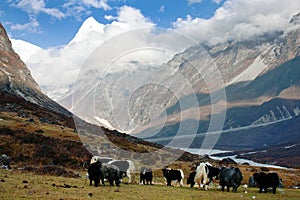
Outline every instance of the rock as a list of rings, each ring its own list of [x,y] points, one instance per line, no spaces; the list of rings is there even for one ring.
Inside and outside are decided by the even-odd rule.
[[[25,121],[29,122],[33,123],[35,121],[33,120],[35,119],[31,118]]]
[[[226,158],[222,159],[219,163],[220,166],[224,166],[233,165],[237,165],[237,163],[232,159],[228,157],[229,158]]]
[[[266,172],[270,171],[269,168],[265,167],[261,167],[261,169],[260,167],[261,171]]]

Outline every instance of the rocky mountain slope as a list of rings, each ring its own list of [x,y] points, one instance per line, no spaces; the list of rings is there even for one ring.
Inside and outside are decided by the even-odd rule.
[[[146,127],[148,130],[144,131],[142,135],[148,135],[144,132],[148,132],[152,137],[170,136],[178,134],[178,129],[179,123],[185,121],[180,117],[184,114],[188,116],[186,120],[200,120],[198,132],[203,133],[208,130],[209,120],[212,116],[224,115],[224,125],[222,129],[247,128],[252,125],[265,124],[295,117],[299,115],[299,81],[300,32],[299,25],[295,22],[298,16],[296,16],[290,21],[291,29],[284,33],[276,32],[262,35],[246,41],[231,41],[227,43],[214,46],[191,47],[181,54],[179,54],[169,61],[168,66],[178,71],[186,77],[193,86],[194,94],[190,94],[180,97],[169,102],[165,103],[170,120],[166,122],[164,128],[154,136],[150,133],[156,131],[154,122],[153,129]],[[190,117],[192,112],[196,112],[196,108],[201,109],[201,115],[195,119]],[[214,111],[212,110],[213,106],[221,106],[222,110]],[[215,84],[212,82],[218,82],[220,77],[223,84]],[[197,101],[191,101],[190,98],[196,95]],[[151,107],[151,102],[148,106],[146,101],[144,107]],[[215,71],[219,72],[220,76],[217,78]],[[182,102],[186,102],[186,106],[182,108]],[[188,130],[181,130],[187,134]]]
[[[298,72],[296,67],[300,53],[299,47],[300,41],[300,30],[297,20],[299,16],[295,15],[288,23],[290,28],[284,32],[270,32],[245,40],[235,40],[213,46],[205,45],[193,46],[180,53],[176,54],[171,60],[161,66],[143,65],[135,60],[127,63],[129,67],[119,71],[112,71],[99,78],[97,87],[98,93],[89,95],[96,97],[97,113],[110,126],[132,134],[141,133],[145,137],[145,131],[152,127],[154,132],[149,133],[149,137],[155,135],[158,129],[192,119],[201,121],[205,124],[210,116],[220,114],[218,110],[214,110],[213,106],[222,108],[223,112],[228,111],[224,129],[246,126],[242,123],[237,123],[244,112],[240,107],[254,107],[261,112],[253,111],[257,114],[250,119],[246,117],[244,121],[250,120],[246,125],[261,123],[277,109],[278,104],[274,107],[263,110],[268,102],[275,98],[290,99],[298,100],[299,86]],[[66,101],[62,101],[64,105],[70,105],[70,97]],[[287,110],[297,110],[298,106],[290,106]],[[88,88],[80,88],[83,84],[79,83],[77,89],[83,91]],[[201,114],[196,114],[196,109],[201,110]],[[176,131],[170,131],[169,135],[176,134]],[[201,126],[200,129],[205,131],[206,127]],[[241,113],[236,115],[230,112]],[[181,130],[186,133],[190,130]],[[235,125],[230,121],[235,121]]]
[[[20,58],[15,52],[12,47],[12,45],[3,26],[0,25],[0,63],[1,66],[0,71],[0,90],[17,96],[21,97],[30,102],[51,110],[57,112],[64,114],[71,117],[71,113],[58,104],[42,93],[36,81],[32,78],[31,73],[28,69],[24,63]]]

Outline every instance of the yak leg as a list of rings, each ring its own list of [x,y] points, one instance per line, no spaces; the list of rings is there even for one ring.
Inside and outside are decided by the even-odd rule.
[[[114,185],[113,181],[114,183],[114,179],[110,178],[109,180],[110,186],[113,186]]]
[[[199,189],[200,191],[201,185],[200,181],[197,181],[198,187],[198,191]]]
[[[183,179],[178,179],[178,181],[180,185],[180,187],[183,187]]]
[[[101,179],[102,185],[105,185],[104,178]]]
[[[169,180],[171,179],[167,180],[167,186],[171,186],[171,180]]]
[[[95,179],[94,182],[95,187],[99,187],[98,186],[100,182],[100,180],[99,179]]]
[[[204,188],[205,190],[209,190],[209,186],[206,184],[205,183]]]
[[[237,187],[238,186],[234,185],[232,191],[233,192],[235,193],[237,189]]]
[[[276,186],[274,186],[273,189],[273,194],[277,193],[276,192]]]

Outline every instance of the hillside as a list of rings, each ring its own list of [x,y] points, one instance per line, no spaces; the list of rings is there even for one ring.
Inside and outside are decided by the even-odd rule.
[[[0,92],[1,96],[0,103],[0,150],[2,154],[6,154],[10,156],[13,162],[14,167],[49,165],[55,165],[70,168],[81,169],[84,161],[90,159],[91,154],[82,143],[82,138],[77,132],[73,117],[69,117],[62,114],[53,112],[29,102],[19,97],[10,94],[6,92]],[[103,141],[103,137],[107,137],[111,143],[121,149],[125,149],[127,153],[134,153],[130,156],[138,155],[149,152],[160,151],[155,153],[158,157],[160,153],[167,157],[178,156],[179,160],[194,160],[199,159],[199,156],[194,155],[177,150],[167,148],[163,150],[163,146],[140,140],[131,136],[89,124],[77,118],[77,122],[80,121],[87,129],[84,131],[88,132],[95,142],[100,146]],[[105,147],[104,149],[109,153],[111,151]],[[99,152],[95,151],[94,154],[99,156]],[[99,131],[103,131],[103,135],[99,135]],[[147,160],[157,162],[147,157]],[[104,154],[104,156],[109,156],[109,154]]]

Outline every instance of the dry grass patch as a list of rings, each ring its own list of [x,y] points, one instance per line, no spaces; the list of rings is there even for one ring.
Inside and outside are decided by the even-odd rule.
[[[190,188],[187,186],[181,188],[176,186],[170,187],[163,185],[146,186],[137,184],[131,185],[122,184],[121,187],[101,186],[97,187],[89,186],[89,182],[86,178],[68,178],[53,176],[47,176],[37,175],[30,173],[26,173],[18,171],[12,171],[0,170],[0,199],[6,200],[7,199],[72,199],[76,200],[91,199],[125,199],[138,200],[143,199],[147,200],[154,199],[217,199],[264,199],[268,200],[281,199],[288,199],[295,200],[300,198],[300,191],[293,189],[278,189],[278,193],[274,195],[270,193],[264,194],[259,194],[257,188],[253,188],[247,189],[247,193],[244,192],[242,188],[239,188],[237,193],[228,192],[221,192],[215,184],[210,191],[199,190],[196,188]],[[84,177],[85,172],[82,172],[82,177]]]
[[[34,133],[49,137],[52,137],[62,139],[81,141],[78,135],[74,130],[74,128],[71,128],[63,125],[53,124],[43,123],[37,118],[26,118],[20,117],[15,113],[0,112],[0,127],[7,127],[12,130],[24,130],[24,132]]]

